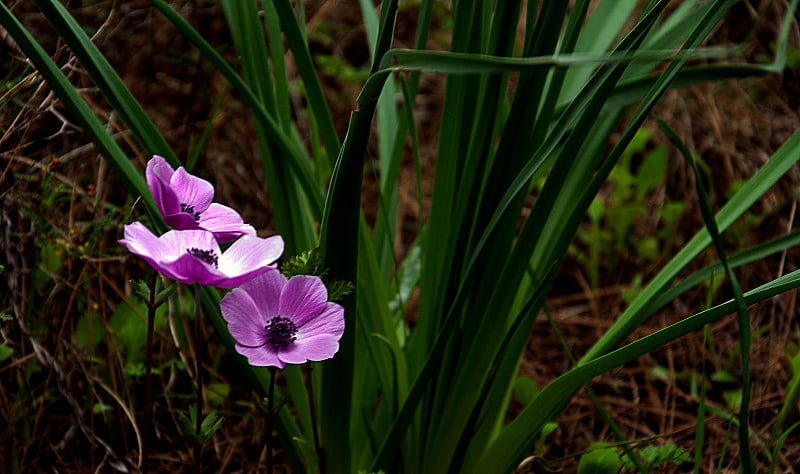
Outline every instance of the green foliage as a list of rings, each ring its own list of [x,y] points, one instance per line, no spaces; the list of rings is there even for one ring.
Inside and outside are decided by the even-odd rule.
[[[154,302],[154,307],[157,308],[164,304],[175,292],[178,286],[172,281],[165,289],[159,289],[162,283],[160,278],[156,280],[156,298]],[[130,283],[136,293],[140,297],[143,302],[149,302],[150,300],[151,292],[149,284],[143,280],[131,280]]]
[[[206,385],[204,393],[205,393],[209,405],[213,408],[219,407],[227,398],[231,391],[231,387],[228,383],[220,382],[216,382]]]
[[[540,391],[540,389],[534,380],[527,376],[521,375],[516,378],[513,391],[514,397],[523,407],[528,405],[533,401]]]
[[[324,266],[324,262],[319,254],[319,250],[315,247],[288,259],[281,266],[281,272],[288,278],[297,275],[313,275],[322,278],[326,285],[328,293],[328,297],[330,301],[340,301],[346,296],[354,291],[355,287],[352,282],[340,280],[332,279],[328,277],[329,270]]]
[[[614,473],[636,469],[645,472],[653,472],[664,469],[666,464],[671,464],[678,466],[692,461],[690,454],[682,448],[671,442],[656,445],[652,444],[643,447],[637,446],[634,450],[639,461],[639,466],[633,463],[631,456],[622,456],[622,452],[620,447],[601,442],[592,444],[581,457],[578,467],[578,472],[584,474],[595,473],[599,474]]]
[[[580,246],[572,245],[569,250],[588,271],[590,283],[594,289],[598,286],[600,274],[613,274],[617,272],[620,259],[627,256],[643,263],[665,257],[670,248],[674,226],[683,211],[685,203],[681,201],[667,201],[654,207],[649,201],[657,198],[654,194],[663,182],[667,169],[667,151],[665,147],[652,145],[652,132],[643,128],[637,131],[628,147],[624,150],[618,164],[609,174],[607,197],[595,197],[590,205],[587,214],[589,221],[588,230],[581,230],[576,234]],[[659,224],[656,235],[643,235],[635,229],[637,223],[647,218],[651,220],[656,217]],[[631,248],[634,255],[628,255]],[[652,215],[655,208],[657,215]]]
[[[325,276],[328,272],[321,257],[320,257],[318,248],[314,248],[305,251],[295,256],[291,257],[282,263],[280,268],[282,273],[288,278],[298,275],[313,275],[321,277]]]
[[[35,288],[41,290],[50,283],[52,275],[57,275],[63,265],[62,256],[62,251],[55,242],[51,241],[43,244],[40,249],[39,256],[39,265],[34,273],[33,280]]]
[[[200,433],[195,432],[197,412],[196,405],[192,405],[189,410],[189,416],[182,412],[177,413],[178,418],[182,425],[187,438],[202,445],[211,438],[214,434],[222,425],[225,418],[213,410],[204,417],[200,426]]]
[[[664,467],[667,463],[679,466],[684,463],[691,462],[692,458],[688,452],[673,443],[672,442],[656,445],[649,445],[637,450],[638,457],[641,461],[644,468],[648,473]],[[624,457],[622,461],[625,469],[632,469],[635,467],[630,461],[628,457]]]
[[[0,344],[0,363],[1,363],[8,359],[13,355],[14,351],[14,349],[6,344]]]
[[[321,73],[335,78],[344,83],[362,83],[369,75],[369,71],[365,68],[356,68],[352,66],[344,60],[334,56],[328,55],[317,55],[314,59],[320,69]]]
[[[578,466],[578,474],[612,474],[617,473],[622,465],[622,461],[616,449],[604,443],[598,442],[589,447],[588,452],[581,456]]]
[[[640,127],[666,91],[685,84],[780,72],[787,63],[787,39],[797,0],[793,0],[782,26],[774,60],[770,64],[712,63],[720,54],[700,47],[735,0],[693,1],[667,11],[667,2],[604,1],[542,2],[538,9],[523,1],[452,3],[450,43],[441,51],[426,51],[432,15],[443,13],[432,1],[421,1],[413,49],[393,49],[398,2],[384,1],[377,14],[371,2],[361,2],[372,60],[341,145],[319,79],[320,68],[361,81],[356,71],[338,61],[310,56],[303,9],[288,0],[221,2],[238,60],[236,70],[164,0],[152,2],[232,86],[252,112],[272,216],[294,259],[283,264],[285,273],[325,275],[330,294],[346,307],[346,329],[336,358],[314,366],[312,407],[299,368],[285,370],[285,401],[291,410],[279,410],[283,438],[295,441],[282,446],[301,472],[317,427],[327,472],[507,472],[553,428],[552,420],[587,381],[733,312],[800,286],[800,273],[791,273],[744,293],[736,287],[731,268],[797,244],[798,235],[766,243],[727,259],[718,238],[797,161],[800,139],[798,132],[713,215],[707,194],[700,193],[706,227],[672,255],[667,232],[683,210],[679,202],[660,206],[661,229],[639,236],[637,222],[665,176],[666,155]],[[665,257],[660,271],[629,294],[629,306],[574,367],[540,389],[518,376],[519,363],[542,305],[576,236],[576,256],[585,264],[596,287],[601,273],[615,270],[621,254],[630,247],[639,262]],[[448,74],[435,160],[435,181],[426,220],[417,226],[416,243],[401,265],[395,253],[398,216],[398,178],[408,136],[418,157],[413,109],[421,72]],[[61,70],[5,5],[0,4],[0,22],[134,196],[141,196],[157,230],[163,230],[143,177]],[[80,25],[58,1],[34,2],[130,131],[131,140],[147,153],[157,152],[178,163],[168,144]],[[702,284],[715,272],[726,275],[737,297],[690,315],[645,337],[621,344],[637,327],[684,291]],[[130,374],[139,374],[145,328],[142,303],[119,304],[107,325]],[[372,229],[361,214],[362,179],[372,131],[377,133],[376,169],[379,209]],[[618,450],[602,445],[581,457],[580,472],[616,472],[622,465]],[[218,311],[219,292],[202,289],[203,313],[230,351],[234,344]],[[721,261],[683,279],[682,270],[713,242]],[[96,347],[96,315],[87,310],[75,334],[89,348]],[[266,389],[266,370],[242,365],[244,376],[263,396]],[[58,247],[52,244],[39,252],[42,273],[59,265]],[[213,413],[203,421],[202,442],[223,423]],[[292,57],[303,87],[290,88],[286,57]],[[413,325],[402,319],[413,294],[417,294]],[[293,120],[301,114],[309,118],[310,141]],[[399,109],[393,88],[402,73],[403,109]],[[524,406],[508,420],[507,408],[512,395]],[[306,110],[292,111],[291,94],[299,91]],[[180,417],[192,436],[197,410]],[[703,57],[703,65],[687,66],[689,59]],[[672,459],[660,450],[653,459]],[[586,215],[589,229],[579,227]]]
[[[785,358],[789,360],[789,366],[791,370],[791,377],[787,385],[785,400],[783,405],[777,417],[773,432],[779,432],[783,430],[788,422],[793,421],[797,416],[797,402],[800,398],[800,352],[796,344],[789,344],[784,350]]]

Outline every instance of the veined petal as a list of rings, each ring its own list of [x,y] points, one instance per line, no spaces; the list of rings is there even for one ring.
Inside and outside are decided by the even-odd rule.
[[[253,348],[264,346],[267,342],[266,331],[266,319],[263,312],[263,308],[260,308],[248,292],[241,288],[236,288],[223,297],[220,303],[221,312],[231,334],[238,344]]]
[[[242,217],[233,209],[218,203],[212,203],[200,216],[198,224],[202,228],[213,232],[217,240],[221,242],[230,241],[241,235],[256,235],[254,227],[244,223]]]
[[[180,202],[177,195],[170,185],[171,178],[174,173],[173,169],[164,158],[158,155],[154,155],[148,162],[146,168],[146,181],[152,195],[161,214],[165,216],[175,214],[180,212]]]
[[[282,368],[286,365],[284,362],[280,360],[277,353],[273,351],[270,345],[266,345],[258,348],[249,348],[236,343],[235,347],[237,352],[248,359],[248,363],[253,366],[272,366]]]
[[[320,278],[314,276],[304,275],[298,275],[291,278],[287,283],[281,295],[279,311],[281,315],[289,318],[299,327],[318,315],[327,301],[327,291],[323,283]]]
[[[163,245],[162,253],[158,260],[159,266],[165,269],[170,273],[172,278],[187,284],[197,283],[216,286],[218,282],[227,279],[226,274],[218,269],[219,261],[222,257],[222,252],[212,233],[202,230],[171,230],[162,235],[160,239]]]
[[[126,246],[130,252],[141,257],[152,267],[160,273],[169,278],[176,279],[177,276],[169,266],[161,263],[163,259],[168,260],[178,258],[175,254],[175,249],[166,244],[162,238],[157,237],[145,226],[140,222],[135,222],[124,227],[124,239],[120,240],[119,243]]]
[[[139,221],[124,226],[124,238],[118,242],[127,247],[130,252],[139,256],[146,260],[152,267],[162,248],[162,244],[157,236],[156,236],[145,226]]]
[[[224,285],[229,280],[228,276],[218,271],[214,266],[191,254],[187,251],[175,260],[168,262],[161,262],[161,266],[166,269],[174,275],[172,278],[186,284],[192,284],[196,283],[218,287],[229,287]]]
[[[202,213],[207,210],[212,201],[214,194],[214,189],[211,183],[203,179],[190,174],[182,167],[179,167],[171,177],[170,184],[175,191],[181,203],[193,207],[195,212]]]
[[[327,334],[323,334],[300,341],[299,339],[289,346],[279,351],[278,356],[284,363],[299,364],[309,361],[320,361],[332,358],[339,348],[338,338]]]
[[[298,326],[297,341],[315,337],[319,335],[326,334],[332,335],[338,340],[343,334],[345,325],[344,322],[344,308],[336,303],[330,302],[326,302],[326,304],[317,316],[308,320],[303,324]]]
[[[172,261],[186,254],[189,249],[197,249],[214,253],[218,259],[222,253],[218,243],[214,238],[212,233],[204,230],[197,229],[193,230],[171,230],[162,235],[160,239],[170,251],[160,259],[163,261]]]
[[[275,263],[282,253],[284,248],[284,243],[282,237],[278,235],[267,238],[261,238],[248,235],[244,235],[234,242],[225,252],[224,256],[220,259],[219,266],[220,271],[228,275],[235,275],[245,273],[262,267],[266,267]]]
[[[272,318],[279,315],[279,303],[280,295],[288,279],[280,273],[277,269],[272,269],[251,279],[240,286],[239,290],[247,293],[254,303],[255,307],[258,308],[263,322],[262,327]]]
[[[170,182],[171,178],[175,171],[165,158],[159,155],[153,155],[151,159],[148,162],[146,168],[146,175],[148,179],[148,185],[151,179],[158,179],[166,183]]]

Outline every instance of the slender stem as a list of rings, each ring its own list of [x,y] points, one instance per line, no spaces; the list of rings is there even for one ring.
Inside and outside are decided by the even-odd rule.
[[[142,445],[142,461],[141,470],[142,474],[148,474],[148,467],[151,427],[153,415],[153,410],[151,397],[152,389],[152,356],[156,307],[155,305],[157,293],[157,272],[153,271],[150,286],[150,296],[148,304],[148,313],[146,343],[145,376],[144,399],[143,428]]]
[[[323,458],[323,453],[320,447],[316,409],[314,398],[312,375],[312,368],[309,362],[303,366],[306,380],[306,388],[308,395],[312,427],[312,431],[315,450],[318,458],[318,467],[321,474],[325,474],[325,464]]]
[[[273,474],[273,469],[272,437],[273,425],[274,390],[276,375],[276,367],[270,367],[270,378],[268,391],[267,412],[266,440],[267,460],[267,474]]]
[[[193,454],[194,466],[194,474],[201,474],[201,433],[203,398],[203,375],[201,355],[202,341],[201,328],[200,285],[195,283],[195,315],[194,328],[195,362],[195,372],[197,387],[197,393],[195,427],[195,441]]]

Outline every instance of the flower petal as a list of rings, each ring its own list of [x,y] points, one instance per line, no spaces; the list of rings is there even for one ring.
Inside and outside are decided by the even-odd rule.
[[[172,278],[187,284],[199,283],[206,285],[220,286],[218,282],[227,280],[227,275],[212,264],[194,255],[193,251],[208,252],[209,257],[216,258],[218,263],[222,258],[222,253],[212,233],[202,230],[172,230],[162,235],[160,239],[168,251],[159,259],[159,265],[173,274]]]
[[[338,338],[327,334],[323,334],[315,337],[302,340],[298,340],[286,348],[279,351],[278,356],[282,362],[293,364],[300,364],[309,361],[320,361],[332,358],[339,348]]]
[[[225,252],[219,263],[219,270],[228,275],[234,275],[246,273],[259,268],[271,265],[279,258],[283,251],[284,247],[284,243],[282,237],[278,235],[267,238],[260,238],[255,236],[245,235],[234,242]]]
[[[271,346],[267,345],[256,348],[245,347],[236,343],[235,349],[238,353],[244,356],[248,359],[248,363],[253,366],[272,366],[284,369],[285,363],[279,359],[278,354],[272,350]]]
[[[263,346],[267,343],[266,332],[266,319],[262,310],[247,291],[241,288],[236,288],[224,296],[220,302],[220,307],[223,319],[227,322],[229,331],[238,344],[254,348]]]
[[[308,320],[303,324],[298,326],[297,341],[315,337],[324,334],[332,335],[338,340],[343,334],[345,328],[344,313],[344,307],[332,302],[327,302],[323,308],[317,316]]]
[[[179,167],[172,176],[170,183],[181,203],[188,205],[193,207],[195,212],[202,213],[207,210],[212,201],[214,194],[214,188],[211,183],[203,179],[190,174],[182,167]]]
[[[237,285],[224,286],[230,278],[218,271],[211,265],[196,257],[187,252],[176,260],[168,263],[162,263],[163,267],[173,274],[172,278],[186,284],[195,284],[195,283],[223,288],[231,287]]]
[[[158,155],[154,155],[148,162],[146,168],[146,182],[161,214],[167,216],[180,213],[180,202],[177,195],[170,185],[171,178],[174,173],[173,169],[164,158]]]
[[[232,240],[241,235],[257,235],[252,225],[245,224],[241,216],[232,208],[216,203],[212,203],[200,216],[198,224],[202,228],[214,233],[216,239],[220,242],[226,242]]]
[[[130,252],[141,257],[152,267],[160,273],[169,278],[174,278],[175,276],[170,270],[161,264],[160,259],[165,255],[169,254],[171,249],[167,247],[161,239],[153,234],[149,229],[140,222],[136,222],[124,226],[124,238],[118,242],[127,247]]]
[[[280,295],[288,279],[279,272],[276,268],[271,270],[259,275],[244,283],[240,286],[240,290],[247,293],[260,313],[262,320],[262,328],[272,318],[279,315],[279,305]]]
[[[196,230],[201,228],[195,220],[193,216],[179,210],[178,212],[170,214],[163,214],[163,217],[166,224],[175,229],[180,230]]]
[[[119,243],[127,247],[129,251],[144,258],[148,258],[153,259],[158,254],[162,244],[157,236],[154,235],[145,225],[138,221],[124,226],[123,239],[119,240]]]
[[[281,295],[279,311],[281,315],[290,319],[299,327],[305,324],[309,320],[317,316],[323,308],[327,300],[327,291],[322,281],[319,277],[307,275],[298,275],[291,278],[288,282]]]

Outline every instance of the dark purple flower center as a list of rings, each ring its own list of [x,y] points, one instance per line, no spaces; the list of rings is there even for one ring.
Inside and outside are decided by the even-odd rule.
[[[214,251],[210,250],[206,250],[195,248],[187,249],[187,253],[199,259],[204,262],[214,266],[216,268],[218,268],[218,257]]]
[[[296,340],[297,326],[288,318],[277,316],[271,319],[265,327],[267,339],[270,345],[275,349],[281,349],[285,348]]]
[[[181,212],[191,215],[197,223],[200,219],[200,212],[195,211],[195,210],[194,206],[184,203],[180,203],[180,206]]]

